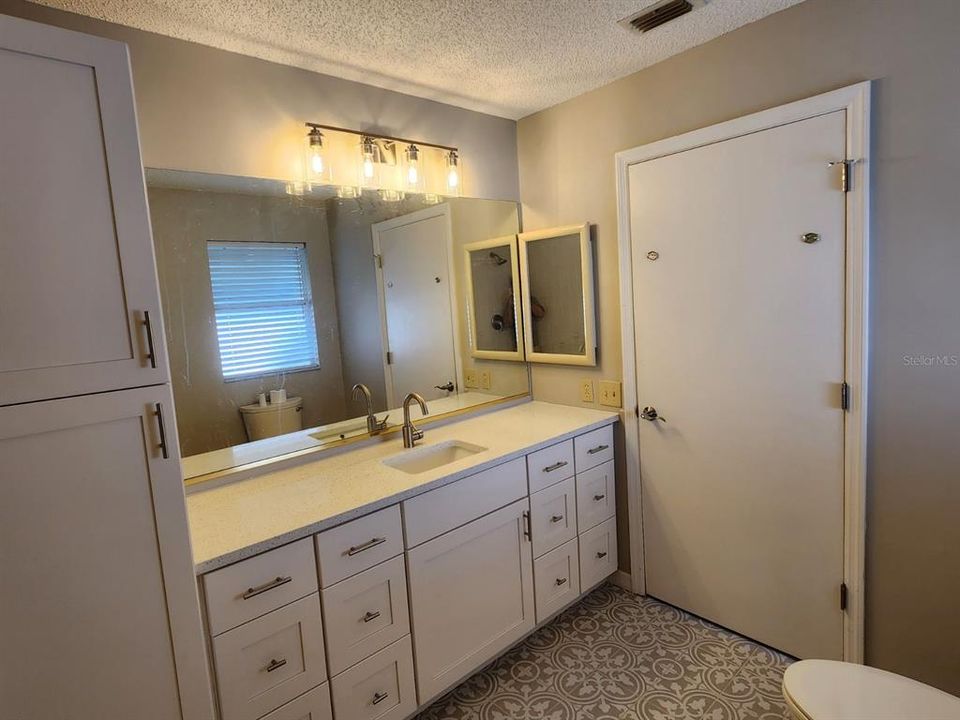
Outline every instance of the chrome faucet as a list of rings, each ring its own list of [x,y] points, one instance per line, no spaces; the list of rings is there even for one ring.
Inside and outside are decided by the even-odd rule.
[[[351,394],[353,399],[357,401],[365,401],[367,415],[366,420],[367,428],[367,432],[371,434],[377,434],[385,429],[389,415],[385,415],[382,420],[378,420],[374,413],[372,400],[372,396],[368,387],[364,384],[358,383],[353,386]]]
[[[415,401],[419,403],[423,415],[428,414],[428,408],[422,396],[414,392],[410,392],[405,398],[403,402],[403,412],[404,420],[402,430],[404,448],[413,448],[418,440],[422,439],[424,435],[423,431],[415,427],[410,417],[410,405],[411,401]]]

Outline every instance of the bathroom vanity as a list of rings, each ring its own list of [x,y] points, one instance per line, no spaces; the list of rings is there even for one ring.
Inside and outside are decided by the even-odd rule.
[[[614,483],[614,413],[529,402],[429,429],[424,443],[405,451],[396,436],[305,464],[190,493],[187,501],[213,676],[221,720],[405,719],[496,657],[618,569]]]

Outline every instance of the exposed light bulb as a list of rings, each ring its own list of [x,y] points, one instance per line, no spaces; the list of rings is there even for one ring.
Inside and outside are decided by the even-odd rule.
[[[374,174],[374,164],[372,158],[364,156],[363,169],[364,177],[369,179],[373,178]]]
[[[319,176],[323,176],[326,168],[323,153],[324,137],[321,131],[316,127],[312,127],[307,136],[308,150],[308,164],[310,177],[308,179],[318,179]]]
[[[449,189],[456,189],[459,184],[459,158],[456,150],[450,150],[447,155],[447,185]]]
[[[324,170],[324,164],[323,157],[321,153],[315,151],[311,157],[311,168],[314,174],[322,174]]]
[[[458,186],[459,182],[459,177],[458,172],[455,167],[449,170],[447,178],[447,183],[449,187],[454,188]]]
[[[364,184],[374,184],[377,175],[376,160],[376,156],[377,148],[373,138],[366,136],[361,139],[361,154],[362,158],[361,169],[362,180]]]
[[[410,144],[405,151],[406,159],[406,173],[408,186],[417,186],[420,178],[419,173],[419,156],[420,152],[418,147],[414,144]]]

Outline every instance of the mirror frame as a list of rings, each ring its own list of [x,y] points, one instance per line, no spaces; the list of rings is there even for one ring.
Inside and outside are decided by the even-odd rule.
[[[465,278],[466,292],[467,324],[471,357],[478,359],[517,361],[521,362],[525,360],[524,331],[521,308],[517,298],[522,299],[522,294],[516,290],[521,287],[517,235],[508,235],[464,245]],[[478,328],[477,323],[478,319],[475,307],[474,289],[470,252],[506,246],[510,248],[511,273],[514,291],[514,321],[517,351],[497,350],[482,350],[477,347]]]
[[[584,223],[519,233],[518,238],[520,259],[522,312],[525,354],[527,362],[584,366],[596,366],[596,326],[593,257],[589,222]],[[580,259],[581,292],[583,306],[585,351],[583,355],[537,352],[533,347],[532,316],[530,290],[530,273],[528,249],[530,243],[570,235],[579,235]]]

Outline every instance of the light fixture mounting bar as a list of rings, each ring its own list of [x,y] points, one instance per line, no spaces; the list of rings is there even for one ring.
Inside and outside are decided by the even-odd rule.
[[[434,143],[391,136],[328,125],[306,122],[305,126],[311,128],[346,133],[362,137],[369,137],[374,139],[390,141],[413,145],[436,148],[441,150],[459,152],[459,148]]]

